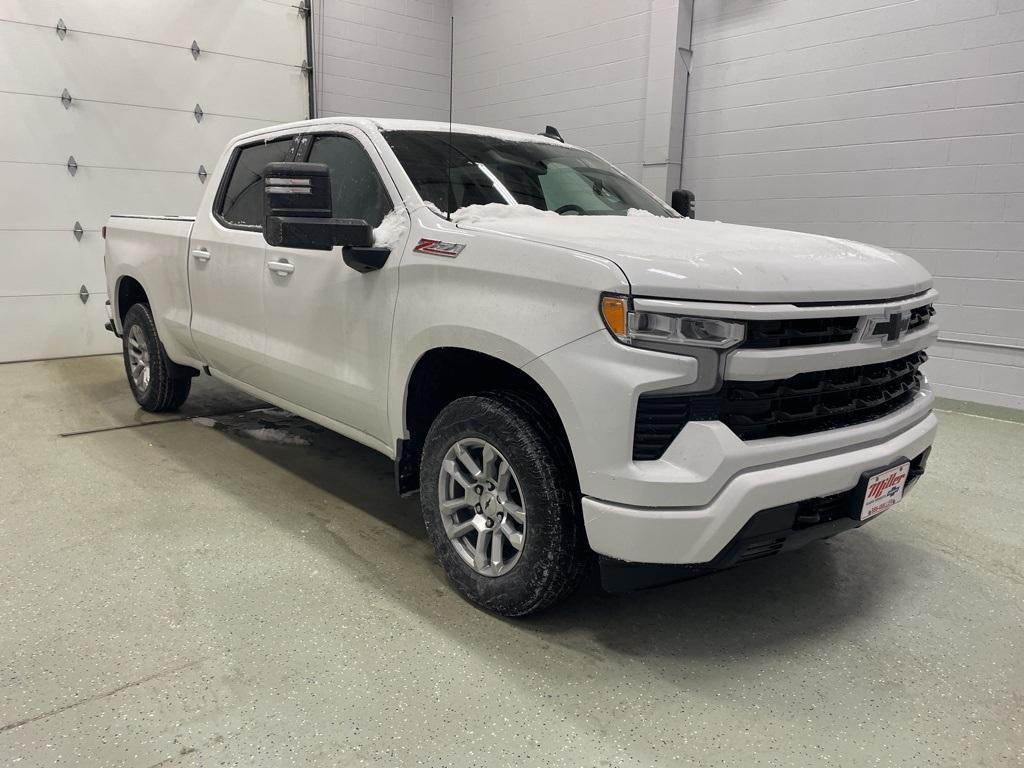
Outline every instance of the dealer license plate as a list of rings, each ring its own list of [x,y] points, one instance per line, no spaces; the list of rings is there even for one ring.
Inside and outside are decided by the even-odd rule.
[[[910,461],[897,466],[870,477],[867,482],[865,497],[860,515],[860,520],[866,520],[879,514],[899,502],[902,498],[905,485],[909,474]]]

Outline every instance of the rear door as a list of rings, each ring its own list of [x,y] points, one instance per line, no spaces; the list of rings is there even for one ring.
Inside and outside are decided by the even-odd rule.
[[[296,149],[296,136],[289,134],[236,146],[228,163],[212,207],[197,216],[189,246],[189,284],[192,306],[191,330],[195,345],[210,367],[236,380],[265,390],[268,382],[265,354],[266,332],[262,285],[266,266],[263,226],[263,195],[262,170],[267,163],[293,159]]]
[[[386,406],[387,377],[392,323],[398,288],[398,266],[406,234],[402,236],[382,270],[362,274],[344,264],[341,246],[328,251],[267,247],[263,279],[263,298],[267,320],[267,361],[272,373],[271,393],[384,441],[389,441]],[[331,172],[334,217],[363,219],[376,228],[400,198],[376,150],[362,132],[354,128],[304,136],[297,159],[326,164]],[[408,214],[403,205],[397,203],[404,229],[408,233]]]

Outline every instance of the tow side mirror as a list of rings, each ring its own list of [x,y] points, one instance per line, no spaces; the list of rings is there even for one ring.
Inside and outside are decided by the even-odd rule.
[[[333,202],[329,167],[322,163],[275,162],[265,166],[263,173],[265,205],[265,216],[320,218],[331,218]]]
[[[683,216],[693,219],[695,218],[695,195],[692,191],[683,189],[672,191],[671,200],[671,208]]]
[[[382,268],[390,252],[389,248],[373,248],[373,229],[365,220],[334,218],[330,170],[325,164],[311,163],[277,162],[264,167],[264,218],[263,237],[268,244],[276,247],[329,250],[338,245],[343,246],[343,259],[347,265],[362,273]]]

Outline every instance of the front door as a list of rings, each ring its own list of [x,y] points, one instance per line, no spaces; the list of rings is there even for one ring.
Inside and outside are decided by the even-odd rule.
[[[361,274],[344,264],[341,246],[328,251],[267,247],[263,278],[263,297],[267,326],[267,358],[271,380],[269,392],[387,443],[390,433],[387,421],[387,379],[393,316],[398,287],[398,267],[405,236],[392,245],[392,255],[381,270]],[[315,134],[301,144],[300,154],[309,162],[326,164],[330,168],[334,217],[363,219],[376,228],[393,209],[398,195],[377,152],[363,133],[356,131]],[[402,216],[403,232],[409,232],[408,213],[400,203],[393,217]]]
[[[189,284],[192,307],[191,331],[194,343],[208,365],[216,371],[263,390],[267,384],[265,311],[262,294],[266,244],[263,237],[263,194],[262,170],[267,163],[292,159],[295,148],[295,136],[288,135],[236,148],[225,169],[223,180],[212,206],[197,218],[189,245]]]

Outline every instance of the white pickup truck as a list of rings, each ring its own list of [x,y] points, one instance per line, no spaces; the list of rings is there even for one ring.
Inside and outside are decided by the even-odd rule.
[[[771,555],[863,524],[895,503],[922,473],[936,429],[932,395],[920,367],[936,334],[931,276],[915,261],[889,250],[827,237],[694,220],[686,216],[692,195],[673,195],[675,210],[599,157],[554,138],[467,126],[392,120],[330,118],[255,130],[232,141],[212,174],[196,217],[112,216],[105,229],[111,330],[121,338],[129,384],[141,408],[157,412],[180,407],[201,371],[394,458],[398,493],[419,492],[426,528],[447,575],[468,599],[507,616],[524,615],[553,603],[571,591],[595,555],[611,587],[677,578]]]

